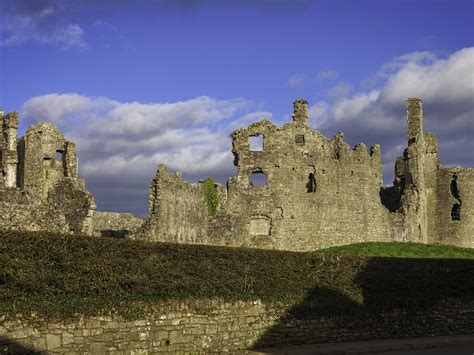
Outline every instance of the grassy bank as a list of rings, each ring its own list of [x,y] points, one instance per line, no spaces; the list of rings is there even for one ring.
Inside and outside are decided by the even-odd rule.
[[[43,316],[61,319],[71,318],[78,314],[88,315],[105,314],[112,309],[128,317],[138,317],[148,310],[154,302],[162,300],[219,298],[229,300],[250,300],[259,299],[265,302],[312,303],[311,311],[328,314],[338,314],[358,310],[374,312],[393,307],[426,307],[433,303],[454,298],[470,300],[474,299],[474,262],[470,260],[386,258],[359,256],[350,256],[320,252],[299,253],[250,249],[140,242],[136,241],[40,233],[0,232],[0,314],[10,317],[33,312]]]
[[[327,252],[345,255],[360,256],[377,256],[392,257],[415,258],[439,258],[462,259],[474,259],[474,249],[464,248],[454,246],[426,244],[393,242],[391,243],[371,242],[369,243],[360,243],[348,245],[333,247],[322,250],[322,252]]]

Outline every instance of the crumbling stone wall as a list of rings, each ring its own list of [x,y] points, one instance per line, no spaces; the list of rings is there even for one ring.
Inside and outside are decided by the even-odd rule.
[[[428,210],[428,241],[433,242],[474,248],[474,169],[470,169],[458,167],[441,168],[436,171],[434,183],[437,185],[429,192],[427,200]]]
[[[136,232],[143,225],[144,219],[137,217],[130,213],[121,213],[111,212],[95,211],[93,217],[93,234],[97,236],[114,237],[121,238],[126,237]]]
[[[294,121],[279,128],[265,119],[233,133],[233,151],[238,175],[228,181],[228,196],[224,211],[233,215],[239,215],[233,226],[236,236],[234,244],[246,246],[292,250],[312,250],[333,245],[375,240],[389,240],[388,227],[388,213],[381,203],[379,196],[382,174],[379,146],[373,146],[369,153],[363,143],[352,149],[345,143],[343,134],[339,132],[333,139],[328,139],[308,127],[307,101],[295,101]],[[252,151],[248,139],[253,136],[263,136],[263,150]],[[253,186],[252,177],[256,173],[266,174],[267,182],[262,186]]]
[[[186,183],[170,174],[158,174],[153,181],[150,196],[150,214],[145,224],[153,232],[141,235],[153,240],[160,240],[302,251],[358,242],[375,241],[407,241],[425,243],[442,243],[473,247],[474,239],[471,233],[473,226],[473,169],[457,168],[442,168],[438,159],[436,135],[423,132],[423,114],[422,99],[410,97],[407,101],[407,134],[408,146],[403,155],[396,159],[394,185],[387,188],[383,186],[380,147],[375,145],[368,150],[362,142],[352,149],[344,141],[344,135],[340,131],[331,140],[308,127],[308,103],[304,100],[295,100],[293,121],[279,128],[266,119],[232,132],[232,148],[237,175],[229,179],[226,187],[219,186],[219,207],[215,216],[206,216],[201,212],[206,210],[198,185]],[[202,238],[176,237],[176,232],[183,236],[188,232],[195,236],[197,228]],[[452,211],[457,204],[462,217],[452,219]],[[453,194],[451,179],[457,178],[457,190],[460,195]],[[249,141],[260,137],[260,146]]]
[[[157,170],[156,177],[152,181],[150,185],[150,189],[149,212],[148,217],[143,226],[137,233],[139,237],[155,240],[180,243],[201,244],[208,244],[207,236],[208,234],[208,217],[207,204],[205,200],[203,190],[201,185],[188,183],[183,181],[180,173],[171,173],[167,172],[165,165],[160,165]]]
[[[409,98],[407,102],[408,146],[403,156],[398,157],[395,166],[395,179],[390,198],[398,201],[398,206],[391,212],[393,240],[447,244],[474,248],[474,237],[472,233],[474,229],[474,169],[470,168],[453,167],[449,168],[442,167],[437,154],[438,150],[437,139],[433,133],[423,133],[422,99],[418,98]]]
[[[48,123],[39,123],[28,128],[24,136],[17,141],[18,116],[15,112],[4,115],[1,110],[2,128],[1,150],[0,148],[2,178],[0,182],[0,210],[2,214],[0,221],[0,228],[27,230],[44,230],[62,232],[92,234],[92,216],[96,207],[93,196],[85,189],[84,181],[78,178],[76,149],[74,143],[66,140],[58,128]]]
[[[365,314],[361,316],[347,314],[334,316],[313,314],[304,315],[290,312],[291,304],[266,304],[259,301],[237,302],[227,302],[219,300],[198,300],[165,302],[156,305],[155,312],[145,319],[128,321],[120,317],[91,317],[65,323],[36,319],[36,323],[20,321],[0,321],[0,353],[16,353],[37,352],[79,354],[119,354],[221,351],[232,351],[257,348],[286,346],[290,345],[375,339],[470,334],[474,326],[474,303],[444,302],[428,309],[412,310],[396,309],[379,314]]]
[[[373,146],[369,153],[362,143],[352,149],[344,142],[343,134],[339,133],[331,140],[308,127],[307,101],[296,101],[294,121],[280,128],[265,119],[246,128],[241,128],[232,134],[235,163],[238,169],[236,176],[229,179],[225,193],[220,193],[226,200],[221,201],[217,214],[206,219],[200,212],[206,209],[201,192],[197,193],[197,206],[186,210],[186,216],[201,226],[208,235],[201,243],[289,250],[313,250],[333,245],[376,240],[390,241],[389,211],[382,205],[379,197],[382,175],[379,146]],[[151,192],[150,197],[151,205],[158,204],[162,213],[156,213],[145,223],[161,233],[178,228],[175,224],[181,224],[182,210],[174,207],[178,203],[173,188],[167,185],[163,190],[168,197],[166,203]],[[263,150],[251,151],[248,138],[257,135],[263,137]],[[254,186],[251,176],[256,173],[266,175],[266,185]],[[158,174],[154,184],[169,183],[169,178]],[[154,240],[171,240],[156,233],[145,236]],[[171,224],[166,220],[163,216],[174,216]],[[180,181],[180,190],[189,185]],[[190,193],[185,196],[190,200]]]

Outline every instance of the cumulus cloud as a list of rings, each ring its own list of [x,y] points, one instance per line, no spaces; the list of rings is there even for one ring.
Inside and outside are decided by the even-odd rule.
[[[363,142],[368,144],[381,143],[385,173],[385,180],[388,184],[393,178],[393,159],[402,153],[406,143],[406,112],[405,101],[407,97],[421,97],[424,102],[424,123],[425,131],[431,131],[437,134],[440,147],[440,156],[444,165],[453,165],[474,166],[474,142],[472,138],[474,131],[474,81],[472,77],[474,70],[474,48],[464,48],[445,58],[440,58],[434,53],[424,51],[405,54],[385,64],[366,84],[373,87],[368,90],[356,92],[350,96],[340,98],[330,106],[322,101],[310,110],[312,124],[328,136],[332,135],[337,131],[345,131],[347,140],[352,144]]]
[[[119,102],[105,97],[90,97],[72,93],[66,94],[51,94],[34,97],[25,102],[21,109],[21,115],[28,124],[43,121],[49,121],[59,126],[66,136],[78,145],[80,174],[96,197],[100,209],[133,211],[140,214],[146,214],[147,202],[147,187],[159,163],[166,163],[170,170],[181,170],[185,178],[193,181],[211,176],[222,182],[234,173],[233,160],[229,135],[235,129],[265,117],[271,118],[271,112],[252,111],[256,105],[244,99],[219,100],[206,96],[202,96],[183,101],[168,103]]]
[[[295,87],[300,86],[304,84],[305,76],[304,74],[300,73],[296,73],[290,77],[287,82],[288,86],[291,87]]]
[[[327,97],[333,100],[338,100],[347,97],[352,91],[352,85],[346,82],[342,82],[340,83],[339,83],[335,86],[327,90]]]

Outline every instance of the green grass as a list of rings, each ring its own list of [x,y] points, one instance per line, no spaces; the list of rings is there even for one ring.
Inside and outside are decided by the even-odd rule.
[[[360,243],[342,246],[333,247],[321,250],[321,252],[326,252],[335,253],[343,255],[364,256],[402,257],[405,258],[438,258],[461,259],[474,259],[474,249],[464,248],[454,246],[430,244],[410,243],[394,242],[390,243],[374,242],[369,242],[367,243]]]
[[[305,253],[195,245],[184,245],[45,233],[0,231],[0,315],[13,319],[22,314],[26,320],[33,311],[39,316],[61,320],[84,316],[106,314],[113,310],[128,318],[139,318],[153,309],[153,304],[165,300],[195,299],[258,300],[294,305],[304,314],[314,313],[328,315],[367,312],[375,313],[392,308],[429,307],[436,302],[474,299],[474,261],[458,259],[423,259],[389,258],[341,255],[336,253],[312,252]]]

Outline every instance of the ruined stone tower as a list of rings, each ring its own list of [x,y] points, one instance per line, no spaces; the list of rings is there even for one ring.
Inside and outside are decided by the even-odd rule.
[[[294,108],[294,113],[292,114],[293,122],[304,125],[308,125],[308,101],[307,101],[303,99],[298,99],[300,100],[295,100],[293,104]]]
[[[18,115],[15,111],[5,115],[4,114],[3,110],[0,110],[0,115],[2,119],[1,152],[2,183],[5,188],[12,188],[16,187],[17,171],[17,141],[18,119]]]
[[[31,127],[26,131],[24,136],[17,140],[18,122],[18,115],[15,111],[5,115],[2,110],[2,128],[0,152],[2,177],[0,187],[0,228],[35,230],[51,230],[65,232],[92,234],[92,216],[95,209],[95,202],[93,196],[85,189],[84,181],[77,177],[77,160],[74,143],[66,140],[59,129],[48,123],[40,123]]]

